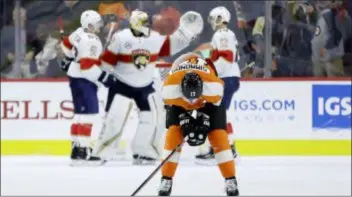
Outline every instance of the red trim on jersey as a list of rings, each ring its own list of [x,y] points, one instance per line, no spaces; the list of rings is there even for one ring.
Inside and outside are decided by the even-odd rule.
[[[68,48],[68,49],[72,49],[73,47],[74,46],[70,43],[69,38],[70,37],[65,37],[62,42],[63,42],[64,46]]]
[[[105,62],[109,63],[111,65],[115,66],[117,64],[118,60],[118,56],[112,52],[108,50],[105,50],[101,56],[100,59]]]
[[[161,57],[170,56],[171,54],[171,47],[170,43],[171,44],[170,38],[168,35],[162,46],[159,52],[159,57]]]
[[[80,61],[80,68],[83,70],[85,70],[89,69],[95,65],[99,66],[101,65],[101,61],[97,59],[87,58],[81,58]]]
[[[231,123],[227,123],[226,126],[226,130],[228,134],[233,134],[233,128]]]
[[[221,57],[230,62],[233,62],[234,60],[234,56],[232,51],[230,50],[221,50],[213,49],[211,53],[211,57],[209,58],[213,61],[214,61],[218,60]]]
[[[91,136],[92,128],[93,125],[91,124],[79,124],[79,136],[84,136],[89,137]]]
[[[75,124],[71,124],[71,136],[77,136],[78,134],[79,125],[74,123]]]
[[[134,62],[133,58],[131,54],[117,54],[117,58],[119,62],[120,61],[126,63],[134,63]],[[159,57],[158,54],[151,54],[150,56],[149,63],[157,61],[158,57]]]

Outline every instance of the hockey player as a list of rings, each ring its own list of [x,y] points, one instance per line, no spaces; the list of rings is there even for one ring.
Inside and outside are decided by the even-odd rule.
[[[227,111],[227,125],[226,129],[228,133],[229,139],[234,156],[235,158],[237,155],[235,145],[233,141],[233,130],[229,111],[232,98],[235,92],[239,89],[240,83],[240,71],[238,63],[239,58],[238,49],[238,42],[235,34],[227,27],[231,17],[230,13],[225,7],[221,6],[215,8],[211,10],[209,14],[208,21],[215,32],[211,41],[211,47],[212,47],[210,59],[214,62],[218,75],[225,83],[224,90],[224,96],[222,101]],[[207,148],[205,152],[200,149],[200,154],[196,156],[196,163],[204,164],[205,163],[212,163],[214,158],[214,150],[206,143]]]
[[[233,156],[226,132],[226,113],[225,104],[221,101],[223,97],[224,86],[224,82],[218,77],[211,60],[207,59],[203,60],[200,56],[190,53],[182,56],[176,59],[164,84],[162,91],[162,95],[165,103],[168,107],[166,117],[167,120],[166,125],[168,129],[165,140],[164,153],[164,158],[170,154],[185,139],[190,146],[199,146],[203,144],[207,137],[212,147],[214,148],[215,158],[222,174],[225,179],[225,187],[228,196],[235,196],[239,195],[235,173],[235,165]],[[172,179],[176,170],[180,156],[181,150],[177,150],[171,158],[166,162],[162,168],[162,177],[159,192],[159,196],[170,196],[172,188]]]
[[[162,137],[165,127],[161,127],[160,119],[163,108],[161,97],[154,91],[153,82],[156,61],[159,57],[172,55],[177,53],[188,46],[191,41],[203,31],[203,20],[199,13],[190,11],[181,16],[179,28],[171,36],[163,36],[156,32],[150,29],[150,23],[148,14],[139,10],[135,10],[131,13],[130,20],[130,27],[114,34],[110,43],[100,58],[103,62],[113,66],[115,75],[118,79],[117,84],[109,89],[106,107],[105,109],[107,113],[103,129],[96,145],[96,152],[101,153],[104,147],[108,146],[109,142],[120,138],[125,123],[131,109],[130,100],[134,100],[139,110],[139,121],[136,133],[132,142],[133,164],[153,164],[160,156]]]
[[[100,158],[91,155],[92,149],[89,145],[90,143],[90,138],[93,128],[93,122],[99,119],[99,107],[97,93],[99,82],[108,87],[112,86],[117,81],[115,77],[100,69],[101,63],[99,59],[103,49],[102,44],[97,34],[103,26],[103,22],[101,16],[96,12],[92,10],[87,10],[82,13],[80,21],[82,26],[62,40],[61,47],[65,55],[64,59],[61,63],[61,68],[66,71],[69,79],[69,83],[72,95],[74,110],[74,122],[71,126],[72,148],[71,157],[72,161],[72,165],[87,164],[85,163],[101,164]]]

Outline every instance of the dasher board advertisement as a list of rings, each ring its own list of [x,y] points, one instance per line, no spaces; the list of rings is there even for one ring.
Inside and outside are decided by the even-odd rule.
[[[334,143],[333,147],[328,146],[330,151],[343,143],[344,148],[351,145],[351,81],[242,81],[239,91],[234,95],[228,116],[233,125],[235,137],[238,145],[244,152],[259,153],[264,146],[271,149],[265,152],[275,154],[279,142],[284,146],[290,146],[291,150],[299,153],[298,149],[305,151],[301,146],[312,146],[316,143],[322,143],[313,150],[318,151],[328,143]],[[58,143],[56,151],[61,154],[68,150],[66,146],[70,139],[70,126],[73,118],[72,101],[69,86],[67,80],[59,80],[55,81],[1,81],[1,132],[2,148],[6,147],[21,146],[26,143],[30,143],[36,146],[41,143]],[[138,121],[137,111],[135,107],[126,127],[123,138],[125,144],[129,144],[132,140]],[[102,122],[107,91],[103,86],[99,89],[100,115],[94,124],[93,138],[97,136]],[[57,150],[65,144],[65,151]]]

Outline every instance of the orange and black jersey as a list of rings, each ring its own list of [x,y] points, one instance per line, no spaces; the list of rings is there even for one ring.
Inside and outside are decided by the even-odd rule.
[[[211,103],[215,105],[220,105],[223,96],[224,82],[218,77],[211,60],[205,60],[197,56],[190,56],[185,58],[181,63],[173,65],[163,85],[162,94],[165,104],[170,106],[175,105],[184,108],[185,110],[189,110],[198,109],[202,107],[207,103]],[[181,83],[184,75],[189,72],[194,72],[198,74],[203,82],[203,89],[202,94],[198,100],[193,103],[184,97],[181,90]]]

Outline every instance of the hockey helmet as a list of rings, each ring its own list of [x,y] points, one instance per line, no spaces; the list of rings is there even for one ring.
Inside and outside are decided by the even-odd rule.
[[[192,101],[193,100],[197,99],[201,96],[203,89],[203,82],[198,74],[194,72],[188,72],[190,73],[186,73],[183,78],[181,84],[181,89],[183,96]]]
[[[226,22],[227,23],[229,23],[231,16],[230,12],[228,11],[226,7],[222,6],[218,7],[217,7],[211,10],[208,17],[208,21],[210,24],[213,30],[215,30],[217,26]]]
[[[81,15],[80,21],[83,29],[88,30],[95,33],[99,33],[101,28],[104,26],[104,23],[102,18],[100,14],[97,12],[93,10],[85,10]]]

